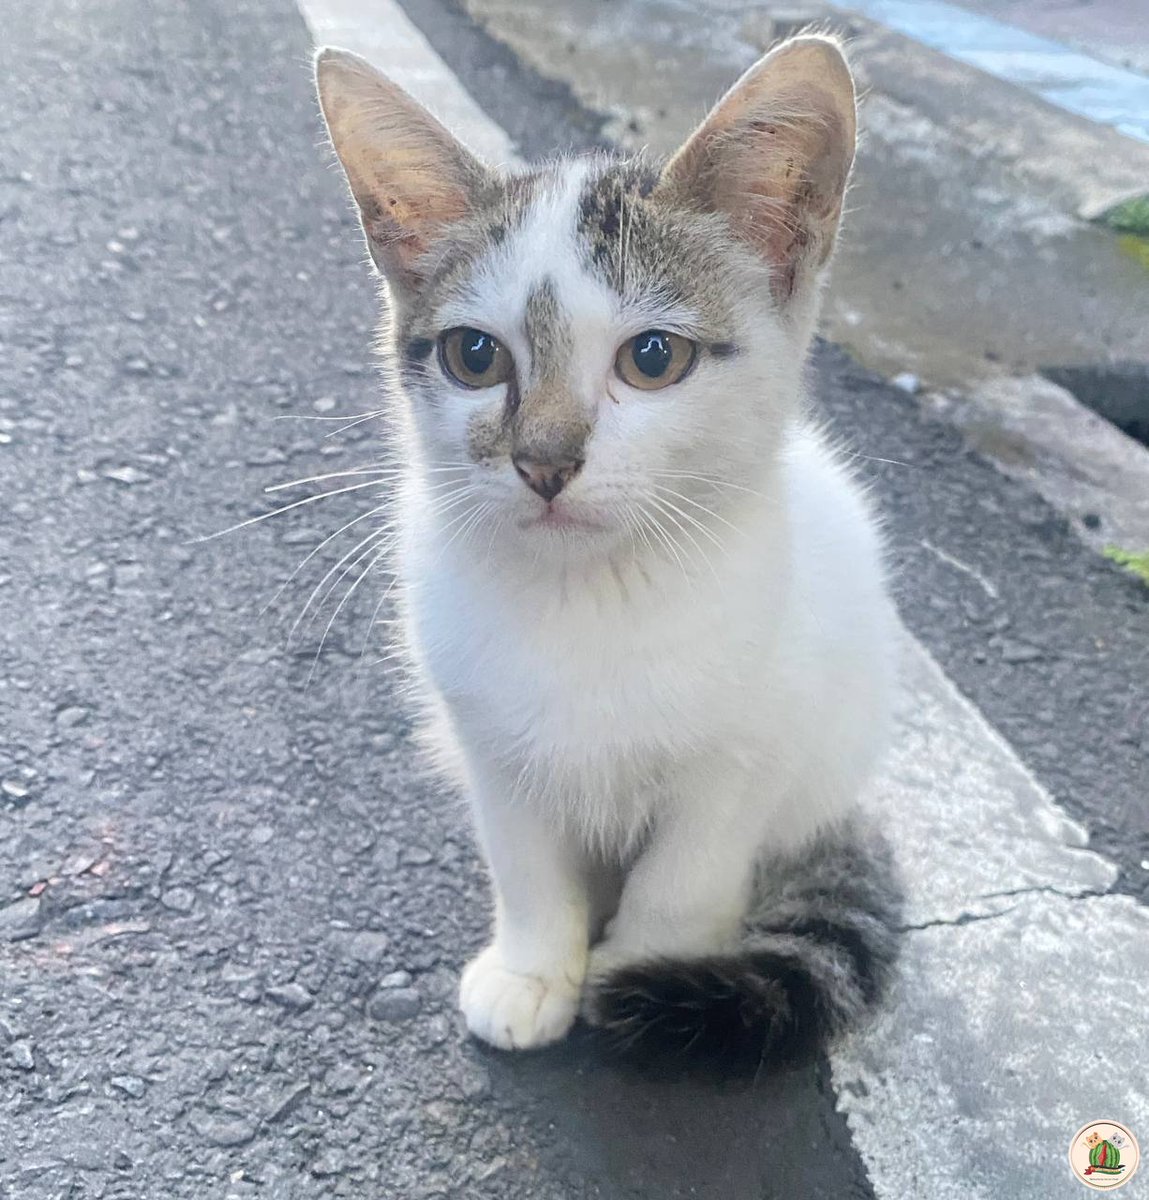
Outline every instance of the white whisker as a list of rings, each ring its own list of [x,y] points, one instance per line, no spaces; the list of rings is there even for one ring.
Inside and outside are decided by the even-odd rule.
[[[647,497],[664,512],[677,529],[686,537],[698,552],[703,561],[714,576],[716,580],[720,582],[717,573],[711,560],[705,549],[687,526],[683,525],[675,513],[681,511],[676,509],[668,502],[655,495]]]
[[[325,593],[320,603],[320,608],[334,589],[346,574],[373,550],[372,543],[389,532],[386,526],[375,530],[362,540],[331,567],[311,592],[303,608],[291,626],[287,639],[290,644],[318,594],[332,577],[343,568],[341,572]],[[355,555],[360,555],[353,561],[349,562]],[[369,547],[365,552],[363,547]]]
[[[336,478],[365,475],[382,476],[390,473],[387,468],[377,467],[360,467],[341,471],[325,473],[320,475],[293,480],[266,486],[263,490],[266,495],[272,493],[303,485],[320,482]]]
[[[379,480],[372,479],[330,491],[302,498],[267,513],[261,514],[219,531],[193,539],[193,544],[204,543],[240,530],[308,504],[377,485]]]
[[[656,484],[654,486],[657,491],[665,493],[692,506],[725,525],[735,533],[741,533],[740,529],[720,514],[688,496],[664,485]]]
[[[336,538],[360,522],[385,511],[387,505],[380,505],[361,514],[345,524],[333,533],[326,537],[310,551],[279,587],[260,613],[263,617],[275,604],[286,588],[306,565],[310,561]]]
[[[671,471],[661,470],[651,472],[655,477],[662,478],[687,479],[698,481],[717,488],[725,488],[750,494],[763,499],[767,499],[764,493],[748,487],[718,477],[682,471]]]
[[[382,559],[386,553],[388,547],[383,547],[375,552],[374,556],[359,576],[353,581],[336,607],[324,630],[310,667],[307,683],[310,683],[329,634],[339,614],[361,583],[367,578]]]

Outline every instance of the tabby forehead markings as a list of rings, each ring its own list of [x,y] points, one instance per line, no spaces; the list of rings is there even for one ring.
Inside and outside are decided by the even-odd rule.
[[[623,300],[654,297],[672,307],[686,308],[696,313],[703,327],[720,345],[732,325],[732,292],[728,281],[736,275],[728,259],[730,240],[721,236],[713,216],[689,211],[661,186],[660,165],[641,156],[626,158],[615,156],[600,156],[580,195],[576,228],[587,268],[611,287]]]
[[[571,353],[571,331],[569,317],[560,304],[553,279],[546,275],[539,283],[530,289],[525,302],[523,323],[531,358],[530,371],[532,382],[558,377]]]

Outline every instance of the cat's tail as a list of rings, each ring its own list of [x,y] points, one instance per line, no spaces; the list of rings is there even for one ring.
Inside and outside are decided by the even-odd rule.
[[[709,1056],[733,1056],[763,1065],[803,1058],[858,1020],[880,1000],[894,973],[903,898],[889,848],[882,838],[852,822],[821,834],[797,858],[763,862],[752,914],[746,919],[741,944],[730,953],[679,961],[655,960],[623,967],[595,984],[587,1004],[588,1015],[621,1050],[674,1049]]]

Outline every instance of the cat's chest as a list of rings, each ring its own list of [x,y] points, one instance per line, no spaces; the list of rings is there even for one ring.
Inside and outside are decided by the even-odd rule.
[[[462,608],[432,601],[421,606],[417,618],[422,655],[433,681],[454,712],[479,737],[555,770],[611,762],[650,765],[720,723],[729,692],[728,648],[715,635],[714,625],[698,609],[571,601],[531,610],[474,598]]]

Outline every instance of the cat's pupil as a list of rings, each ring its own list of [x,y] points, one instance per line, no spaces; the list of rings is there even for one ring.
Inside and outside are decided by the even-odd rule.
[[[494,363],[498,347],[496,340],[489,334],[479,330],[470,328],[463,330],[460,339],[460,360],[467,371],[476,376],[482,376],[491,368]]]
[[[652,330],[636,336],[633,342],[632,357],[635,364],[642,373],[652,379],[661,377],[671,365],[672,350],[669,338],[662,331]]]

